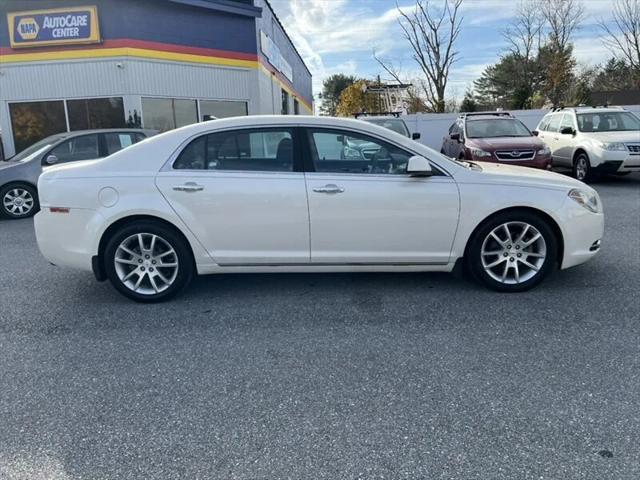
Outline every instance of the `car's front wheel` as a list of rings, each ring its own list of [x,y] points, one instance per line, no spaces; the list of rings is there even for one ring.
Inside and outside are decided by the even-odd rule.
[[[17,219],[30,217],[38,211],[39,207],[37,191],[33,186],[27,184],[17,183],[4,185],[0,190],[0,216],[8,218]]]
[[[156,302],[168,299],[176,295],[190,282],[195,270],[193,258],[189,246],[182,236],[172,228],[152,221],[144,221],[126,225],[118,231],[109,239],[104,252],[104,265],[107,276],[116,289],[130,299],[141,302]]]
[[[533,213],[523,211],[521,212],[507,212],[491,218],[474,233],[468,250],[467,263],[475,278],[490,289],[506,292],[516,292],[525,291],[537,285],[556,265],[558,241],[554,232],[546,220]]]
[[[585,182],[589,181],[591,177],[591,168],[590,161],[586,153],[582,152],[576,156],[574,161],[573,170],[573,176],[578,180]]]

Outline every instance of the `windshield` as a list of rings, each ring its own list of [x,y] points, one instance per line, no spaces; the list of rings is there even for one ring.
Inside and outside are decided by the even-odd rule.
[[[61,139],[66,137],[63,135],[55,135],[46,138],[34,144],[7,160],[11,162],[16,162],[27,161],[42,153],[48,148],[53,145]]]
[[[528,137],[532,135],[528,128],[519,120],[511,118],[506,118],[502,119],[493,119],[471,120],[466,121],[467,138],[485,138],[508,137]]]
[[[599,132],[622,131],[636,131],[640,130],[640,120],[634,115],[628,112],[601,112],[597,113],[585,113],[577,115],[578,124],[580,132]]]
[[[404,121],[400,119],[378,118],[366,118],[364,120],[370,123],[381,126],[388,129],[400,134],[406,137],[409,137],[409,132]]]

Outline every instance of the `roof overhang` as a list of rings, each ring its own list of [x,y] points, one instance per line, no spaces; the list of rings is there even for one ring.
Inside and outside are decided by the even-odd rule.
[[[228,13],[251,17],[261,17],[262,13],[262,9],[251,4],[230,0],[168,0],[176,3]]]

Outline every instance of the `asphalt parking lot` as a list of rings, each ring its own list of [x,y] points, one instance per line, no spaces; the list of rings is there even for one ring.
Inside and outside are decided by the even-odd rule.
[[[187,292],[171,303],[139,306],[123,298],[106,283],[96,283],[91,274],[49,266],[36,249],[32,220],[0,222],[0,479],[303,479],[640,479],[640,174],[594,183],[605,203],[607,226],[602,253],[589,264],[556,274],[536,290],[524,294],[500,295],[446,274],[306,274],[214,276],[198,279]]]

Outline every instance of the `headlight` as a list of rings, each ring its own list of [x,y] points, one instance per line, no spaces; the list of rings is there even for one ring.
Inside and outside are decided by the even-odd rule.
[[[360,151],[354,148],[347,146],[346,145],[343,149],[343,155],[345,159],[361,159],[362,155]]]
[[[597,142],[598,147],[599,147],[604,150],[611,151],[627,151],[626,147],[623,143],[615,142],[608,143],[606,142]]]
[[[594,192],[589,192],[584,190],[578,189],[572,189],[568,194],[570,198],[585,208],[589,210],[594,213],[598,213],[600,210],[600,205],[597,194]]]
[[[548,146],[544,146],[543,148],[538,151],[538,155],[544,156],[551,155],[551,151],[549,147]]]
[[[473,157],[479,157],[477,158],[486,157],[491,157],[492,155],[491,153],[477,148],[470,148],[470,152]]]

